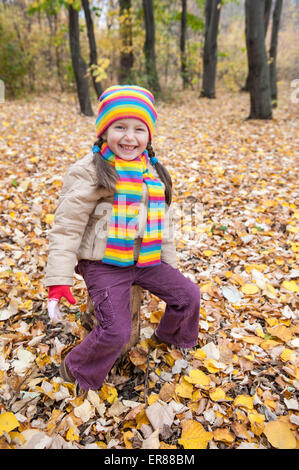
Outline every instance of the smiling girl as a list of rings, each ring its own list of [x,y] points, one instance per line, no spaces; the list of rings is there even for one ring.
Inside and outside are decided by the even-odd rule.
[[[132,85],[110,87],[101,95],[96,123],[98,138],[93,147],[93,155],[89,155],[71,165],[66,175],[55,216],[55,223],[49,235],[49,251],[45,282],[49,289],[48,309],[51,320],[61,320],[58,302],[63,296],[72,304],[77,303],[71,292],[74,270],[82,275],[93,303],[97,324],[84,340],[70,351],[62,362],[60,372],[64,380],[78,383],[84,390],[100,388],[112,366],[130,339],[131,326],[130,296],[132,284],[137,284],[165,301],[166,309],[153,337],[158,341],[184,348],[189,348],[197,345],[200,302],[200,288],[177,269],[173,224],[171,211],[172,185],[169,173],[156,157],[151,144],[157,115],[152,94],[144,88]]]

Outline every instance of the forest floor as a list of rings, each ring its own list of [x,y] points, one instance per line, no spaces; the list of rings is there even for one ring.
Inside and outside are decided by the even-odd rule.
[[[73,307],[63,301],[64,320],[59,323],[50,323],[47,313],[47,290],[43,284],[47,253],[48,235],[65,171],[69,165],[89,152],[95,139],[95,119],[79,116],[76,100],[69,96],[45,96],[6,102],[0,106],[1,194],[0,343],[0,449],[98,448],[103,449],[249,449],[298,448],[299,406],[298,331],[298,220],[299,216],[298,173],[298,106],[290,84],[279,84],[279,107],[273,111],[273,120],[245,120],[249,113],[249,98],[246,93],[234,94],[219,91],[216,100],[200,99],[194,91],[178,95],[175,103],[157,103],[158,122],[154,145],[158,158],[171,172],[174,189],[173,201],[179,270],[201,287],[201,303],[198,345],[187,353],[162,344],[149,350],[149,338],[162,316],[165,304],[150,293],[143,291],[141,340],[110,373],[101,389],[82,397],[73,384],[63,382],[58,373],[61,357],[88,334],[79,320],[86,307],[86,292],[82,278],[76,274],[73,290],[78,303]]]

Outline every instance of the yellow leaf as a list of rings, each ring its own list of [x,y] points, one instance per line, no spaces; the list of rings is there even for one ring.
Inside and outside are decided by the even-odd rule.
[[[288,290],[294,292],[298,293],[299,291],[299,285],[293,280],[291,281],[284,281],[282,284],[283,287]]]
[[[201,284],[201,288],[200,289],[202,293],[209,293],[213,287],[213,283],[214,282],[210,281],[209,282]]]
[[[206,353],[205,351],[201,349],[198,349],[194,352],[191,351],[191,355],[192,354],[194,358],[199,359],[205,359],[206,357]]]
[[[117,401],[118,395],[116,388],[110,385],[106,384],[104,384],[100,390],[99,393],[100,398],[107,401],[111,404]]]
[[[289,427],[286,423],[278,420],[270,422],[266,424],[263,431],[271,445],[276,448],[283,449],[296,449],[296,441],[295,437]]]
[[[284,348],[280,356],[283,362],[289,362],[291,359],[293,355],[295,359],[296,354],[295,351],[288,348]]]
[[[159,397],[159,395],[154,393],[152,394],[148,397],[147,403],[148,401],[148,405],[151,405],[157,401],[158,401]]]
[[[258,336],[261,338],[264,338],[265,335],[262,329],[258,327],[259,328],[256,328],[255,332],[257,335]]]
[[[153,311],[150,317],[150,322],[153,323],[159,323],[163,315],[164,311],[162,310],[155,310],[157,311]]]
[[[175,393],[181,397],[186,398],[192,398],[193,386],[192,384],[187,382],[184,378],[182,378],[180,383],[176,385],[175,389]]]
[[[216,362],[212,359],[208,359],[204,360],[204,365],[210,373],[215,373],[219,371],[221,369],[214,363]]]
[[[245,342],[251,344],[259,345],[262,341],[262,339],[256,336],[244,336],[240,339]]]
[[[218,428],[213,431],[213,434],[214,440],[224,442],[228,444],[232,444],[234,441],[235,437],[228,429],[222,428]]]
[[[202,397],[202,395],[199,389],[198,389],[194,391],[192,395],[192,401],[195,402],[201,399]]]
[[[143,424],[149,424],[149,421],[146,414],[144,409],[138,413],[136,417],[137,429],[140,429]]]
[[[275,318],[266,318],[266,322],[271,326],[277,325],[278,324],[278,320]]]
[[[197,369],[193,369],[189,371],[189,376],[185,376],[185,380],[190,383],[193,384],[204,386],[204,387],[209,385],[210,383],[210,378],[202,371]]]
[[[260,348],[261,347],[266,350],[271,349],[280,344],[281,344],[280,342],[269,339],[264,341],[260,344]]]
[[[263,290],[263,295],[265,295],[269,297],[270,298],[275,299],[276,297],[276,291],[274,287],[271,284],[267,283],[264,289]]]
[[[123,433],[124,441],[126,449],[133,449],[132,438],[133,440],[134,434],[131,430],[129,430]]]
[[[292,339],[293,336],[292,335],[290,329],[285,326],[281,324],[270,328],[271,327],[267,327],[267,331],[273,336],[277,337],[282,340],[282,341],[287,342]]]
[[[8,433],[14,429],[19,426],[19,422],[15,416],[14,413],[10,412],[5,412],[0,415],[0,437],[4,432]]]
[[[247,272],[249,273],[254,270],[257,270],[263,272],[267,267],[267,265],[265,264],[250,264],[245,266]]]
[[[167,364],[171,367],[174,365],[175,361],[175,359],[169,354],[165,354],[165,359]]]
[[[217,252],[210,250],[205,250],[204,249],[203,254],[208,257],[211,256],[216,255],[217,253]]]
[[[46,214],[45,221],[48,224],[52,224],[54,221],[54,216],[55,218],[54,214]]]
[[[213,434],[205,431],[204,427],[198,422],[194,420],[187,420],[183,422],[183,426],[181,438],[177,442],[182,445],[186,449],[206,449],[209,441],[213,439]]]
[[[256,412],[255,413],[249,412],[248,415],[249,420],[251,425],[251,429],[254,434],[258,436],[263,432],[264,428],[264,424],[265,416]]]
[[[250,396],[241,394],[236,397],[233,404],[234,404],[234,406],[244,407],[248,409],[253,409],[253,398]]]
[[[79,436],[75,433],[75,431],[73,427],[70,427],[68,431],[67,432],[66,436],[66,440],[73,442],[73,441],[78,440],[79,440]]]
[[[210,391],[210,398],[214,401],[229,401],[233,399],[229,397],[227,397],[225,392],[221,387],[217,387],[212,391]]]
[[[259,288],[256,284],[250,283],[248,284],[246,284],[241,287],[241,290],[244,294],[249,295],[255,294],[259,292]]]

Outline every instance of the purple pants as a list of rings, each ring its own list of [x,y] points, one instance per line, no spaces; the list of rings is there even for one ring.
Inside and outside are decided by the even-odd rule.
[[[149,291],[166,302],[166,308],[156,332],[157,337],[161,340],[172,344],[178,347],[189,348],[195,346],[198,341],[199,315],[200,305],[200,291],[199,287],[179,271],[165,262],[153,267],[139,268],[135,264],[128,267],[120,267],[109,265],[99,261],[80,260],[75,270],[83,276],[91,299],[93,303],[98,324],[81,343],[72,349],[66,357],[66,363],[75,378],[83,389],[87,390],[91,389],[96,390],[101,387],[108,373],[130,339],[131,331],[130,293],[132,284],[136,284]]]

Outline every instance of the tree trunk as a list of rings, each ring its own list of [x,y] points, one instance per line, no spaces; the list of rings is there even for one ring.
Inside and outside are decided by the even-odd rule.
[[[246,40],[249,74],[250,109],[249,119],[272,119],[269,69],[265,44],[264,23],[265,0],[246,0],[245,4],[246,20]]]
[[[72,5],[68,5],[69,15],[69,37],[71,56],[72,60],[72,64],[75,76],[77,91],[78,98],[79,100],[80,110],[84,115],[89,116],[93,116],[93,113],[90,100],[89,90],[89,86],[87,74],[87,69],[86,64],[81,54],[80,42],[79,33],[79,16],[78,11],[73,8]]]
[[[160,87],[156,68],[155,45],[155,30],[154,13],[153,0],[143,0],[144,19],[145,25],[145,29],[146,33],[144,46],[145,62],[146,71],[148,83],[149,88],[154,92],[159,93],[160,91]]]
[[[89,4],[89,0],[81,0],[82,5],[84,10],[86,24],[88,36],[89,44],[90,57],[89,62],[89,66],[93,65],[97,65],[97,51],[94,31],[93,22],[90,10]],[[94,88],[98,99],[103,91],[102,87],[100,82],[96,81],[96,77],[91,73]]]
[[[64,87],[63,72],[61,68],[61,49],[60,45],[56,43],[55,46],[55,56],[57,73],[58,81],[60,86],[61,92],[64,92]],[[55,36],[57,35],[58,23],[58,15],[56,12],[54,15],[54,32]]]
[[[134,57],[132,49],[133,45],[132,22],[130,13],[131,5],[131,0],[119,0],[120,14],[120,18],[123,14],[124,17],[120,24],[121,49],[120,54],[120,62],[119,79],[119,83],[124,84],[128,84],[133,81],[132,74],[132,69],[134,62]]]
[[[129,342],[122,351],[121,356],[122,357],[133,347],[138,343],[140,336],[140,314],[141,300],[142,288],[134,284],[131,289],[130,307],[131,311],[132,325],[132,330],[131,337]],[[87,305],[85,313],[81,314],[80,319],[82,326],[90,332],[96,324],[96,320],[94,314],[94,307],[89,296],[88,295]]]
[[[222,0],[206,0],[205,9],[205,41],[204,45],[203,68],[203,84],[201,92],[201,97],[215,98],[215,85],[216,77],[217,55],[217,40],[218,30]]]
[[[181,73],[183,84],[183,88],[185,89],[187,87],[188,83],[188,79],[186,55],[185,46],[186,46],[186,42],[187,20],[187,0],[181,0],[182,7],[181,16],[181,31],[180,42],[181,64]]]
[[[276,62],[277,52],[278,36],[279,26],[283,0],[276,0],[275,7],[273,13],[272,32],[271,36],[270,57],[270,79],[271,97],[272,107],[277,107],[277,83]]]
[[[264,22],[264,37],[266,38],[269,22],[272,4],[272,0],[265,0]],[[249,91],[249,70],[248,72],[245,86],[240,90],[242,91]]]

